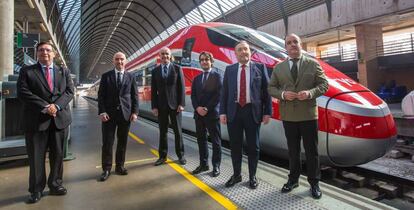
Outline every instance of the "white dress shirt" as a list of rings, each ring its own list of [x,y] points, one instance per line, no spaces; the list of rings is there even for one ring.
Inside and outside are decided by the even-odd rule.
[[[117,82],[118,77],[117,79],[118,75],[118,72],[122,73],[120,74],[121,78],[120,79],[122,84],[124,73],[124,69],[120,70],[119,70],[115,68],[115,77],[117,78],[115,78]]]
[[[250,60],[249,62],[244,65],[246,65],[245,69],[246,87],[246,104],[251,103],[250,94]],[[239,63],[239,66],[237,76],[237,91],[238,95],[237,97],[237,101],[240,101],[240,82],[242,67],[243,64]]]
[[[209,70],[205,71],[203,69],[202,79],[202,83],[203,81],[207,81],[207,80],[212,70],[211,67]],[[208,72],[206,78],[204,78],[206,74],[204,73],[207,72]]]
[[[297,59],[299,59],[296,64],[297,66],[297,70],[299,76],[300,67],[300,64],[302,60],[302,55]],[[288,61],[289,67],[290,71],[291,70],[293,65],[293,61],[291,59],[293,59],[289,57],[286,59],[290,59]],[[286,91],[283,91],[281,95],[282,100],[284,100],[284,92]],[[313,97],[312,96],[311,92],[309,98]]]

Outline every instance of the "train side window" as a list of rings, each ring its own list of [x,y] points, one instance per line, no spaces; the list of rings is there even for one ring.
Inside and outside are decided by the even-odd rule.
[[[143,69],[139,69],[141,70],[138,70],[135,74],[137,86],[142,86],[143,84]]]
[[[211,29],[206,29],[207,31],[207,35],[210,41],[215,45],[222,47],[230,48],[234,48],[237,43],[237,40],[233,39],[234,38],[229,37]]]
[[[183,66],[191,66],[191,55],[193,47],[195,43],[195,39],[194,37],[192,38],[186,39],[184,44],[182,53],[181,64]]]

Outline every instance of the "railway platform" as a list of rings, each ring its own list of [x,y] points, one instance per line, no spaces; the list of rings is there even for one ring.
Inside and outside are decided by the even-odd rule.
[[[45,189],[45,195],[38,203],[30,205],[25,204],[27,197],[28,167],[24,160],[18,164],[16,162],[2,163],[0,169],[0,209],[7,209],[395,209],[386,205],[324,183],[319,183],[324,196],[319,200],[315,200],[311,197],[306,177],[300,176],[300,186],[288,194],[283,194],[279,191],[286,180],[289,171],[263,162],[259,163],[257,175],[260,184],[256,190],[251,190],[248,186],[247,158],[243,159],[242,171],[243,181],[231,188],[226,188],[224,184],[232,174],[230,151],[223,148],[223,152],[220,177],[212,178],[208,172],[193,176],[190,172],[198,166],[198,152],[196,140],[193,136],[184,133],[185,155],[188,164],[181,166],[176,162],[177,158],[174,153],[173,134],[169,132],[169,159],[166,164],[159,166],[152,166],[157,159],[158,135],[157,124],[141,118],[131,125],[125,165],[129,172],[128,176],[120,176],[113,173],[107,181],[98,183],[97,179],[101,172],[100,166],[101,148],[101,128],[95,103],[79,97],[78,103],[73,112],[71,151],[76,157],[76,160],[64,162],[64,185],[68,190],[68,194],[64,196],[56,196],[48,195],[48,189]]]

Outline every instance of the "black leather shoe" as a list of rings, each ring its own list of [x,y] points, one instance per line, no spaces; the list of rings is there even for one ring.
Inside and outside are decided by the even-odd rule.
[[[313,198],[316,199],[320,199],[322,195],[322,193],[320,189],[318,184],[313,184],[312,186],[311,184],[311,188],[310,190]]]
[[[61,186],[54,188],[50,188],[49,195],[55,195],[59,196],[68,194],[67,193],[67,190],[62,186]]]
[[[241,175],[236,176],[234,175],[226,182],[225,187],[231,187],[235,185],[237,183],[241,182],[242,180],[242,179]]]
[[[104,170],[99,179],[99,181],[103,182],[107,180],[108,179],[110,175],[110,171],[106,170]]]
[[[254,177],[250,179],[249,183],[249,187],[252,189],[256,189],[258,185],[258,181],[257,181],[256,177]]]
[[[187,162],[185,158],[183,157],[181,159],[180,157],[178,161],[181,165],[185,165]]]
[[[282,187],[281,192],[283,193],[287,193],[291,191],[295,188],[299,186],[297,181],[292,181],[290,180]]]
[[[128,170],[124,167],[116,167],[115,172],[119,175],[128,175]]]
[[[166,158],[160,158],[153,164],[156,166],[158,166],[164,164],[166,162]]]
[[[198,166],[194,171],[193,169],[192,174],[198,174],[202,172],[207,171],[209,170],[209,166],[207,165],[203,166]]]
[[[31,193],[28,200],[27,201],[28,204],[38,203],[36,202],[40,201],[41,197],[43,196],[42,192],[34,192],[36,193]]]
[[[212,173],[212,177],[218,177],[220,174],[220,168],[216,167],[214,167]]]

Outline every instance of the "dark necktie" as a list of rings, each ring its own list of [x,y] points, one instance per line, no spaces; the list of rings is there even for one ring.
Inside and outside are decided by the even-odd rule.
[[[204,71],[203,76],[202,84],[205,85],[205,83],[208,77],[208,73],[210,72],[205,72]]]
[[[51,75],[51,68],[47,67],[43,68],[45,69],[45,77],[47,81],[50,91],[53,91],[53,84],[52,79],[50,73]]]
[[[163,68],[163,77],[164,79],[167,78],[168,72],[167,65],[164,65]]]
[[[121,76],[121,72],[118,72],[117,75],[117,86],[119,90],[122,84]]]
[[[242,66],[240,77],[240,92],[239,103],[241,107],[244,107],[246,104],[246,80],[245,69],[246,65],[244,63]]]
[[[299,59],[295,58],[290,60],[292,61],[292,64],[293,62],[291,69],[291,74],[294,81],[296,82],[298,74],[298,70],[297,63]]]

